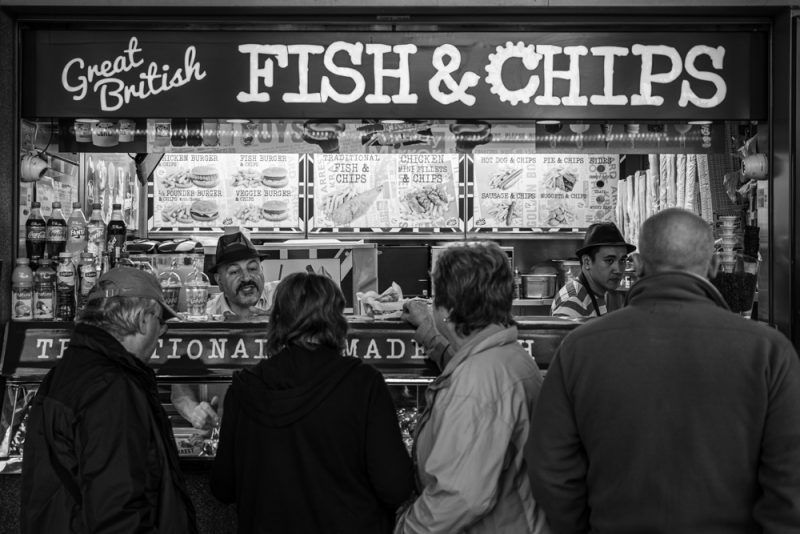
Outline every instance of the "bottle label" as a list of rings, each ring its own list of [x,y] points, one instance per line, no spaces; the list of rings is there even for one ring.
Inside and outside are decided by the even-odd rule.
[[[81,225],[74,225],[70,227],[70,239],[75,240],[83,240],[86,235],[86,228]]]
[[[13,284],[11,293],[12,315],[12,319],[17,320],[31,320],[33,317],[33,289],[32,284]]]
[[[27,234],[27,239],[31,241],[44,241],[46,238],[46,232],[44,227],[40,227],[38,228],[32,228]]]
[[[85,297],[89,294],[96,284],[97,280],[97,272],[93,264],[82,268],[81,269],[81,275],[80,294]]]
[[[46,281],[38,282],[34,284],[34,318],[39,320],[52,319],[54,311],[54,287],[51,279]]]
[[[51,226],[46,228],[46,239],[49,241],[66,241],[66,227],[58,226]]]

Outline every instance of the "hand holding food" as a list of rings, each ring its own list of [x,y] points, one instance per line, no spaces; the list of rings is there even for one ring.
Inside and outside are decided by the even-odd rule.
[[[429,304],[430,306],[430,301],[426,299],[409,299],[403,305],[401,318],[409,323],[416,328],[426,320],[431,314]]]
[[[402,291],[399,285],[393,282],[390,288],[386,289],[383,293],[379,294],[375,291],[361,292],[356,293],[358,299],[364,307],[364,314],[373,317],[379,316],[383,319],[393,319],[400,318],[402,314],[404,301]]]

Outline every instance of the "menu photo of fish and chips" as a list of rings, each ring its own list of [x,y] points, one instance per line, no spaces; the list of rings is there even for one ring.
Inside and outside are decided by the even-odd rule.
[[[495,229],[516,228],[558,231],[563,229],[584,228],[596,222],[614,221],[616,194],[619,177],[619,156],[603,154],[475,154],[474,159],[472,213],[469,222],[470,231],[491,231]]]
[[[303,231],[299,205],[300,201],[299,158],[297,154],[182,154],[165,154],[153,174],[153,206],[149,226],[152,231],[178,231],[191,228],[220,229],[227,226],[236,226],[254,230],[296,232]]]
[[[464,226],[461,214],[458,165],[458,154],[439,154],[415,153],[408,154],[314,154],[312,217],[309,224],[311,231],[340,231],[388,232],[408,230],[421,231],[463,231]]]

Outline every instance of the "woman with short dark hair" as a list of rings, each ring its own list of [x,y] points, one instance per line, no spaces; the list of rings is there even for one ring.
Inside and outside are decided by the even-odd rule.
[[[540,389],[542,376],[533,358],[520,347],[512,312],[513,276],[505,253],[493,242],[459,244],[448,247],[438,257],[433,275],[434,296],[432,314],[417,307],[406,311],[404,317],[436,337],[443,336],[449,344],[440,363],[443,371],[426,392],[426,406],[417,426],[413,456],[417,471],[420,496],[400,515],[395,533],[538,533],[546,530],[544,515],[534,502],[523,452],[530,432],[535,400]]]
[[[380,372],[356,358],[343,356],[348,325],[343,315],[344,299],[340,290],[329,277],[304,272],[291,274],[278,284],[268,327],[268,359],[235,374],[226,398],[219,445],[211,476],[211,490],[222,502],[237,502],[240,533],[269,532],[294,533],[390,533],[396,509],[408,498],[414,486],[410,461],[401,438],[396,413],[387,387]]]

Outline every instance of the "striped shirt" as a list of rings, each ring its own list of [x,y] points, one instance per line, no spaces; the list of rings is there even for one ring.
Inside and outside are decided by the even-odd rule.
[[[575,278],[567,281],[555,297],[551,306],[551,315],[569,318],[578,318],[597,317],[598,315],[592,303],[588,288]],[[607,291],[602,295],[595,295],[601,316],[624,306],[625,293],[621,291]]]

